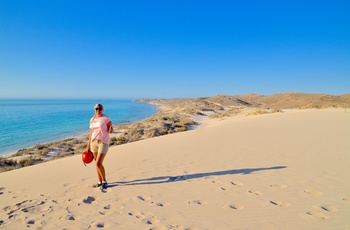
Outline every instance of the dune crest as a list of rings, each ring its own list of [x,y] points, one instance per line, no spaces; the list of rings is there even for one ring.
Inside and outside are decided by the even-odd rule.
[[[105,162],[110,187],[104,192],[91,186],[96,183],[95,165],[84,166],[79,155],[65,158],[0,174],[1,187],[0,192],[0,227],[7,229],[37,228],[60,229],[248,229],[347,229],[349,225],[347,211],[350,207],[349,196],[350,187],[348,182],[350,158],[349,154],[350,118],[349,113],[343,109],[326,109],[324,110],[286,110],[282,113],[259,116],[245,116],[238,119],[234,117],[223,119],[206,119],[206,125],[198,129],[111,147]]]

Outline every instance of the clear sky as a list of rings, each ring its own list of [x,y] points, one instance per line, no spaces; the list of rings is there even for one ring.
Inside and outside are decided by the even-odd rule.
[[[266,95],[283,92],[323,93],[336,95],[350,93],[350,0],[278,0],[274,1],[264,0],[151,0],[133,1],[85,0],[79,1],[67,0],[0,0],[0,98],[164,98],[214,96],[220,94],[235,95],[253,93]]]

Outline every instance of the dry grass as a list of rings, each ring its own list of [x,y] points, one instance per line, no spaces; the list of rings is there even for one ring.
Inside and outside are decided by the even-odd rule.
[[[20,168],[18,167],[16,167],[17,164],[18,163],[14,161],[14,160],[3,157],[1,157],[0,160],[0,173],[3,172],[5,172],[16,168]]]
[[[180,132],[186,131],[192,126],[197,124],[190,118],[194,115],[202,115],[209,111],[213,113],[208,117],[218,119],[240,115],[259,115],[280,112],[284,109],[324,108],[337,107],[345,108],[350,108],[350,94],[336,96],[321,94],[284,93],[266,96],[251,94],[236,96],[220,95],[212,97],[199,98],[195,99],[170,99],[138,100],[142,102],[156,105],[158,109],[158,113],[140,122],[129,124],[118,125],[114,128],[121,133],[118,137],[111,137],[111,145],[119,145],[148,138]],[[2,172],[50,160],[82,153],[86,149],[88,140],[85,136],[84,138],[72,138],[61,141],[45,144],[40,144],[28,149],[22,149],[12,156],[0,158],[0,172]]]
[[[243,108],[241,107],[232,107],[234,108],[229,108],[228,110],[216,112],[210,115],[209,116],[210,119],[220,119],[222,118],[235,116],[241,113],[242,113]]]
[[[293,109],[297,109],[320,108],[342,108],[350,106],[350,94],[346,94],[338,96],[322,94],[315,94],[293,93],[280,93],[282,94],[277,94],[266,96],[250,94],[249,95],[237,96],[239,98],[249,103],[254,103],[259,105],[259,107],[266,108]]]
[[[247,113],[247,116],[254,115],[272,114],[273,113],[280,113],[284,112],[280,109],[258,109],[252,112]]]
[[[188,115],[177,113],[173,113],[161,112],[143,121],[131,124],[117,126],[116,129],[122,134],[117,138],[110,139],[114,146],[115,145],[127,143],[149,138],[157,136],[165,135],[173,133],[180,132],[188,130],[190,125],[194,125],[194,121],[191,120]]]
[[[39,144],[27,149],[21,149],[16,153],[8,157],[4,157],[0,158],[0,172],[3,172],[44,162],[51,160],[76,154],[79,154],[85,150],[87,146],[87,138],[70,138],[61,141],[45,144]]]

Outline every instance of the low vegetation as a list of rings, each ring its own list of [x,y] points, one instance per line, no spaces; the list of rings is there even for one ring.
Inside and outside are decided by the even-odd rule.
[[[207,116],[211,119],[222,119],[227,117],[268,114],[282,112],[283,109],[332,108],[350,108],[350,94],[338,96],[319,94],[284,93],[267,96],[252,94],[237,96],[220,95],[212,97],[206,97],[194,99],[162,99],[148,100],[144,99],[138,101],[156,105],[158,109],[158,113],[140,122],[128,124],[122,124],[115,127],[118,136],[111,136],[110,145],[119,145],[149,138],[186,131],[196,124],[193,118],[197,116]],[[61,141],[45,144],[39,144],[31,148],[23,149],[8,157],[0,157],[0,172],[3,172],[64,157],[80,154],[86,149],[88,137],[81,138],[71,138]]]
[[[64,157],[69,156],[83,152],[87,146],[87,138],[71,138],[61,141],[55,142],[47,144],[39,144],[33,147],[19,150],[18,152],[8,157],[4,157],[0,158],[0,172],[3,172],[28,166]]]

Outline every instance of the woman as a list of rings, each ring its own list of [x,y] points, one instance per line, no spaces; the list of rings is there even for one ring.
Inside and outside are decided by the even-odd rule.
[[[109,117],[103,114],[103,105],[97,103],[94,107],[95,111],[95,115],[91,118],[90,123],[90,132],[87,150],[90,150],[93,154],[96,162],[96,166],[98,178],[98,183],[93,187],[101,187],[101,189],[106,189],[108,186],[106,178],[105,171],[103,164],[104,159],[108,151],[110,139],[109,134],[113,132],[112,122]]]

